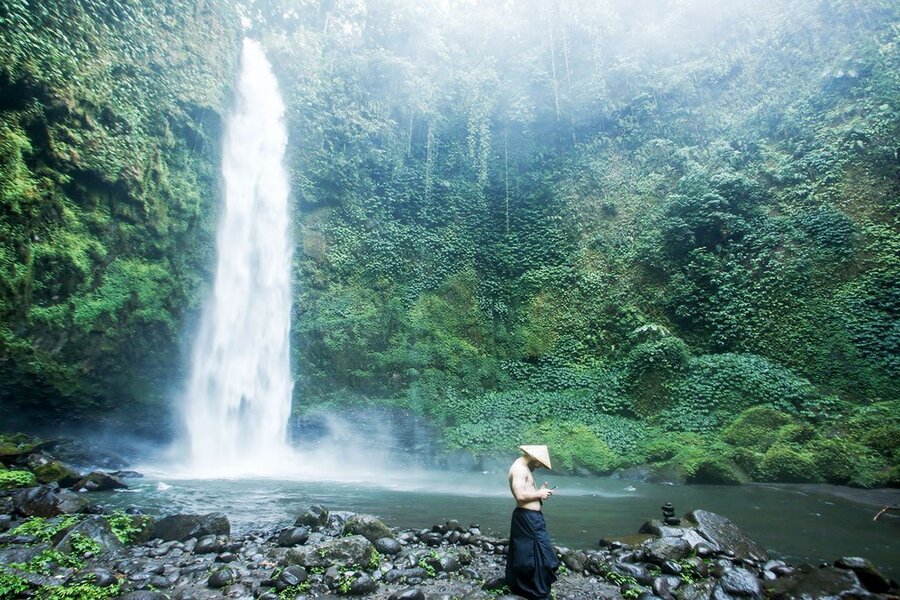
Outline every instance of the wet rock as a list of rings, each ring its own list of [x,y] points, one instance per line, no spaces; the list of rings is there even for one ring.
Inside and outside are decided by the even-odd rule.
[[[691,546],[689,542],[683,538],[679,537],[665,537],[647,541],[643,545],[648,560],[659,565],[666,561],[675,561],[680,560],[688,556],[691,552]]]
[[[126,548],[115,535],[106,519],[100,516],[92,516],[61,532],[54,538],[55,549],[65,553],[70,553],[74,551],[73,544],[80,538],[86,537],[100,545],[100,551],[105,554],[119,554]]]
[[[686,519],[702,537],[709,541],[712,546],[719,551],[732,551],[736,557],[743,559],[748,558],[763,562],[769,559],[768,551],[751,539],[728,519],[720,515],[702,510],[696,510],[686,515]]]
[[[28,465],[34,474],[37,481],[42,484],[57,483],[63,487],[69,487],[76,483],[82,476],[73,468],[65,463],[54,459],[45,455],[34,455],[29,458]]]
[[[230,524],[226,516],[222,513],[210,513],[203,515],[181,514],[168,516],[156,522],[152,528],[152,537],[167,540],[186,540],[190,538],[201,538],[208,535],[230,535]]]
[[[422,589],[410,587],[395,592],[388,597],[388,600],[425,600],[425,595]]]
[[[214,535],[207,535],[199,539],[194,545],[193,550],[194,554],[204,554],[217,553],[221,552],[224,548],[223,542]]]
[[[113,572],[104,568],[93,568],[78,573],[74,578],[77,581],[91,584],[100,587],[108,587],[118,582],[118,580]]]
[[[21,546],[16,545],[0,548],[0,564],[26,563],[42,553],[42,552],[51,548],[46,544],[37,545]]]
[[[393,536],[391,530],[383,522],[373,515],[363,514],[357,514],[348,518],[344,524],[342,531],[343,535],[361,535],[373,543],[380,538],[389,538]]]
[[[225,551],[219,554],[215,557],[215,562],[220,563],[229,563],[234,561],[238,558],[234,553]]]
[[[577,550],[573,550],[563,547],[558,547],[557,550],[560,559],[567,568],[576,573],[582,573],[585,569],[587,560],[587,556],[583,551]]]
[[[223,588],[237,581],[238,575],[236,571],[230,568],[223,568],[212,573],[208,579],[207,585],[212,588]]]
[[[503,589],[506,585],[506,580],[505,576],[500,576],[486,579],[481,588],[488,591],[497,590]]]
[[[60,490],[58,485],[54,483],[20,490],[12,494],[14,512],[26,516],[52,517],[63,514],[73,514],[83,512],[88,506],[88,502],[80,496],[74,493]]]
[[[437,567],[436,567],[438,571],[448,573],[455,572],[460,569],[460,564],[458,560],[452,556],[444,554],[439,559],[439,563]]]
[[[309,538],[310,532],[308,527],[292,527],[282,531],[279,535],[277,540],[277,544],[282,547],[289,547],[304,544]]]
[[[399,554],[402,548],[398,541],[390,537],[384,537],[374,540],[374,545],[377,551],[383,555],[392,556]]]
[[[661,572],[667,575],[679,576],[683,571],[683,567],[680,563],[670,560],[665,560],[660,565]]]
[[[98,472],[95,471],[74,483],[71,487],[77,491],[107,491],[115,489],[125,489],[129,486],[121,479],[108,473]]]
[[[355,577],[350,586],[348,594],[353,595],[363,595],[372,593],[377,589],[378,583],[372,579],[369,575],[363,572],[359,572]]]
[[[673,592],[679,588],[682,584],[682,580],[678,577],[669,575],[671,576],[660,576],[653,579],[651,586],[654,594],[665,600],[672,600],[674,597]]]
[[[423,581],[427,577],[427,573],[424,568],[417,567],[412,568],[394,569],[385,574],[384,579],[387,583]]]
[[[639,584],[648,586],[652,584],[653,578],[648,569],[640,565],[628,563],[615,563],[612,568],[617,572],[626,576],[634,578]]]
[[[312,505],[309,509],[298,517],[295,522],[295,526],[324,527],[328,524],[329,512],[327,508],[321,505]]]
[[[290,564],[298,564],[307,568],[325,568],[336,565],[346,568],[356,565],[368,565],[373,557],[375,549],[371,542],[361,535],[354,535],[328,541],[316,547],[307,546],[289,549],[284,559]]]
[[[716,581],[704,580],[680,587],[675,593],[676,600],[710,600]]]
[[[308,581],[308,575],[307,571],[304,567],[297,565],[292,565],[282,570],[275,582],[276,589],[280,592],[289,587]]]
[[[834,562],[834,566],[841,569],[848,569],[854,572],[863,586],[871,592],[878,593],[884,593],[889,591],[891,587],[889,580],[879,572],[872,562],[862,557],[843,557]]]
[[[154,591],[142,590],[130,592],[120,597],[120,600],[168,600],[168,597],[163,593]]]
[[[0,532],[5,532],[9,530],[11,526],[12,520],[11,515],[7,514],[0,514]]]
[[[815,568],[809,565],[800,565],[792,575],[782,577],[773,581],[765,582],[763,586],[769,600],[805,600],[811,598],[820,599],[866,597],[867,593],[862,587],[856,574],[851,570],[837,568],[833,567]]]
[[[737,598],[755,600],[762,600],[766,597],[760,582],[752,572],[742,568],[734,568],[723,575],[714,588],[712,596],[713,600],[731,600]]]
[[[434,532],[428,532],[420,536],[420,541],[428,546],[433,547],[440,547],[443,541],[443,537],[440,533]]]

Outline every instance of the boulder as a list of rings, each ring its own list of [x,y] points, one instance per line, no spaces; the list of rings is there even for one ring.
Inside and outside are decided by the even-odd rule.
[[[848,569],[854,572],[863,586],[871,592],[876,593],[884,593],[889,591],[891,587],[890,581],[885,576],[880,573],[871,561],[861,557],[842,557],[835,562],[834,566],[841,569]]]
[[[295,522],[295,526],[324,527],[328,524],[329,512],[327,508],[321,505],[312,505],[309,509],[298,517]]]
[[[230,523],[224,513],[211,513],[204,515],[181,514],[168,516],[153,524],[151,538],[159,538],[167,541],[172,540],[184,541],[190,538],[199,538],[209,535],[230,535]]]
[[[402,548],[399,542],[391,537],[384,537],[375,540],[374,543],[376,550],[383,555],[392,556],[399,554]]]
[[[55,549],[65,553],[70,553],[74,551],[73,544],[79,537],[88,538],[100,545],[100,552],[109,555],[119,554],[126,546],[116,537],[106,519],[101,516],[92,516],[55,535],[53,540]]]
[[[868,597],[868,593],[863,589],[857,576],[853,571],[834,567],[816,568],[808,564],[799,566],[793,574],[763,583],[768,600],[806,600],[812,598],[820,600],[835,600],[842,598]]]
[[[703,580],[680,587],[675,592],[675,596],[677,600],[710,600],[713,589],[715,585],[715,581],[707,580]]]
[[[71,487],[77,491],[107,491],[115,489],[127,489],[128,485],[121,479],[110,474],[95,471],[74,483]]]
[[[718,552],[731,552],[739,559],[750,559],[762,562],[769,560],[769,554],[764,548],[750,538],[727,518],[714,513],[702,510],[696,510],[687,514],[685,518],[701,536],[709,542]]]
[[[88,508],[88,502],[77,494],[60,490],[58,484],[53,483],[30,488],[25,488],[16,492],[12,496],[13,500],[14,512],[26,516],[52,517],[63,514],[71,514],[83,512]]]
[[[575,573],[582,573],[585,569],[587,561],[587,555],[582,550],[573,550],[562,547],[558,547],[557,551],[561,560],[566,567]]]
[[[388,597],[388,600],[425,600],[425,594],[420,588],[409,587],[396,591]]]
[[[281,571],[278,577],[275,581],[275,587],[278,592],[282,592],[289,587],[297,585],[308,580],[308,573],[304,567],[297,565],[291,565]]]
[[[137,590],[126,594],[120,597],[119,600],[168,600],[168,596],[161,592],[145,590]]]
[[[209,554],[222,552],[224,549],[224,543],[214,535],[207,535],[202,537],[194,544],[193,551],[194,554]]]
[[[231,568],[222,568],[212,573],[207,580],[207,584],[209,587],[218,589],[223,588],[237,581],[238,577],[237,571]]]
[[[760,600],[764,600],[765,594],[759,581],[753,573],[745,569],[739,568],[735,568],[725,573],[718,582],[713,591],[712,600],[732,600],[737,599]]]
[[[42,484],[53,483],[57,483],[63,487],[69,487],[79,480],[81,475],[70,466],[62,462],[45,455],[32,455],[29,459],[28,463],[30,468],[34,474],[37,481]]]
[[[303,544],[309,539],[310,533],[308,527],[291,527],[282,531],[277,538],[277,544],[281,547],[289,547]]]
[[[285,556],[285,560],[290,564],[296,564],[309,568],[327,568],[334,565],[348,569],[354,565],[363,566],[369,565],[374,555],[375,549],[371,542],[361,535],[353,535],[328,541],[316,547],[305,546],[290,549]]]
[[[389,538],[393,536],[391,530],[383,522],[373,515],[363,514],[357,514],[348,518],[344,524],[342,531],[343,535],[361,535],[373,543],[380,538]]]
[[[369,575],[363,572],[359,572],[355,576],[350,586],[348,593],[351,595],[365,595],[373,592],[378,588],[378,583],[372,579]]]
[[[682,537],[663,537],[661,538],[649,540],[643,544],[648,560],[656,564],[661,564],[667,561],[678,561],[688,556],[691,551],[691,544]]]
[[[646,567],[637,564],[623,563],[615,563],[613,566],[614,571],[626,576],[635,579],[639,584],[648,586],[652,585],[653,577],[650,572]]]
[[[46,550],[50,549],[50,545],[41,544],[39,545],[30,545],[24,546],[16,545],[12,545],[0,548],[0,565],[18,563],[26,563]]]

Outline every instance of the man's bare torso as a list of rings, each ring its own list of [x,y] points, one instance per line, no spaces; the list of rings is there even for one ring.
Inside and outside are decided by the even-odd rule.
[[[532,471],[528,467],[526,459],[523,456],[514,462],[510,468],[508,478],[510,489],[517,503],[517,506],[523,509],[541,511],[541,501],[538,499],[519,500],[524,496],[533,497],[537,491]]]

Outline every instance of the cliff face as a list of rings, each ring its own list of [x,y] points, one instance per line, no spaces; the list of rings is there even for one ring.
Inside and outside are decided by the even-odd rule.
[[[53,0],[30,3],[6,0],[0,4],[0,53],[5,57],[0,68],[0,381],[0,418],[8,424],[38,416],[44,424],[102,417],[115,408],[117,421],[136,427],[165,424],[162,402],[180,376],[181,340],[202,297],[212,259],[217,198],[220,133],[239,56],[240,24],[232,5],[224,0],[129,1]],[[151,423],[144,419],[149,408],[156,413]]]

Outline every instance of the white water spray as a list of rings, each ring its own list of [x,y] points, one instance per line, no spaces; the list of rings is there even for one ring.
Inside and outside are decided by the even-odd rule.
[[[193,352],[192,371],[187,390],[185,417],[189,448],[184,467],[194,477],[273,475],[286,470],[291,453],[287,441],[287,423],[290,412],[292,385],[289,357],[291,247],[288,232],[288,180],[283,162],[287,137],[284,122],[284,107],[275,77],[261,47],[253,40],[244,39],[236,103],[227,121],[223,154],[224,205],[217,236],[217,265],[213,295],[204,310],[200,331]]]

